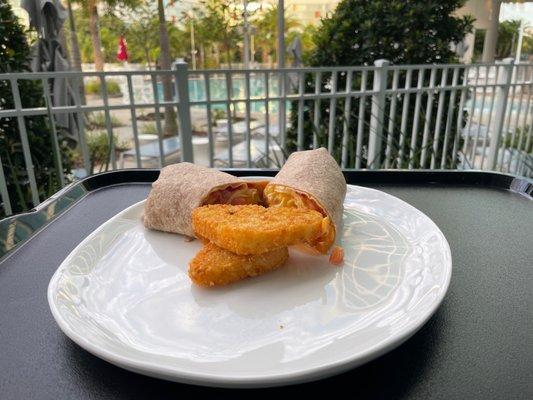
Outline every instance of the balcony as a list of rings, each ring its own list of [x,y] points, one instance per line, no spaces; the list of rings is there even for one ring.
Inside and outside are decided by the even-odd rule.
[[[11,86],[13,107],[0,110],[0,121],[15,130],[5,133],[21,139],[24,164],[22,182],[28,182],[32,201],[25,208],[35,207],[47,197],[38,186],[32,155],[38,145],[29,140],[28,125],[36,118],[43,118],[50,129],[53,153],[59,186],[95,173],[126,168],[148,168],[159,167],[182,160],[215,167],[277,168],[291,151],[325,146],[344,169],[430,169],[489,170],[531,177],[533,169],[532,154],[532,107],[533,63],[514,64],[510,59],[496,64],[454,65],[391,65],[385,60],[376,61],[374,66],[345,67],[191,71],[185,63],[176,63],[171,71],[122,71],[106,72],[14,73],[0,75],[0,81]],[[27,107],[21,99],[19,87],[29,80],[42,81],[43,107]],[[0,171],[0,190],[4,215],[13,214],[12,202],[15,190],[9,179],[13,171],[6,171],[5,163]],[[164,83],[171,86],[165,97]],[[64,165],[66,158],[72,167],[68,170]]]

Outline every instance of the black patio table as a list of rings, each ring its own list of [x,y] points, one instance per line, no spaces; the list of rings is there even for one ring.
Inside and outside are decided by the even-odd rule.
[[[532,181],[502,174],[483,172],[435,171],[345,171],[348,183],[379,189],[405,200],[429,216],[442,230],[452,248],[453,276],[447,296],[437,312],[422,329],[400,347],[369,363],[338,376],[306,384],[262,390],[265,395],[318,393],[360,399],[533,399],[533,222]],[[54,272],[70,251],[98,226],[126,207],[145,198],[158,174],[158,170],[123,170],[93,176],[67,187],[32,212],[0,221],[0,246],[4,254],[0,262],[0,399],[86,399],[167,398],[202,394],[230,397],[257,395],[257,390],[212,389],[169,382],[143,376],[116,367],[90,354],[75,344],[62,333],[50,313],[46,298],[47,285]],[[276,171],[260,170],[230,170],[235,175],[272,175]]]

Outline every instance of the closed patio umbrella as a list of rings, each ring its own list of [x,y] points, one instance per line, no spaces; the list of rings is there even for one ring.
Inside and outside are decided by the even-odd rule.
[[[302,47],[300,37],[296,36],[287,49],[287,51],[292,57],[292,67],[302,67]],[[289,81],[292,89],[297,91],[298,83],[298,74],[292,72],[289,76]]]
[[[289,46],[287,50],[291,55],[293,59],[292,64],[293,67],[298,67],[302,66],[303,62],[302,61],[302,47],[301,40],[299,36],[296,36],[292,42]]]
[[[31,67],[33,72],[58,72],[71,70],[61,45],[59,33],[65,20],[68,15],[67,10],[64,8],[59,0],[22,0],[21,5],[28,13],[30,22],[30,26],[36,30],[39,38],[33,49],[33,57],[31,61]],[[73,92],[69,81],[64,78],[56,78],[52,80],[51,86],[52,104],[55,106],[64,106],[73,104]],[[71,139],[77,142],[78,127],[72,114],[63,113],[55,116],[58,126],[66,129],[65,134]]]

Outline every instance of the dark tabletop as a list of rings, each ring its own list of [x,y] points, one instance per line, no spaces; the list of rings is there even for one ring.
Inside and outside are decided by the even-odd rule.
[[[385,191],[408,202],[429,216],[442,230],[452,248],[453,274],[449,291],[440,308],[424,327],[408,341],[393,351],[363,366],[338,376],[302,385],[262,390],[271,395],[327,390],[334,396],[345,396],[343,389],[355,399],[533,399],[533,210],[531,197],[508,190],[471,184],[456,185],[432,183],[443,179],[421,179],[415,183],[384,183],[401,180],[362,175],[357,183]],[[110,186],[103,184],[94,186],[94,182],[86,185],[88,193],[0,263],[0,399],[89,399],[166,398],[199,394],[248,397],[257,394],[255,390],[236,391],[198,387],[168,382],[131,373],[99,359],[77,346],[60,331],[49,310],[46,295],[49,279],[68,253],[98,226],[126,207],[146,197],[150,187],[148,183],[133,183]],[[153,173],[139,180],[151,181],[157,175]]]

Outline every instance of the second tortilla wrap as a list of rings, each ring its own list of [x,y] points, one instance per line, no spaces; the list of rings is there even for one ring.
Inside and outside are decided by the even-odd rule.
[[[193,209],[208,203],[226,202],[223,196],[232,195],[238,190],[244,195],[250,197],[244,200],[248,203],[258,203],[260,196],[259,189],[262,183],[256,182],[248,183],[232,175],[216,170],[185,162],[170,165],[162,169],[158,178],[152,185],[152,189],[145,204],[143,220],[145,227],[166,232],[177,233],[189,236],[194,236],[191,217]]]
[[[292,153],[277,175],[269,183],[265,189],[265,196],[269,205],[281,205],[279,197],[284,196],[283,187],[290,189],[302,197],[304,203],[299,206],[313,207],[312,203],[306,199],[310,199],[316,203],[324,214],[329,217],[333,225],[333,241],[342,218],[344,200],[346,193],[346,182],[343,174],[337,163],[324,147],[318,149]],[[318,250],[323,253],[328,250],[332,243]]]

